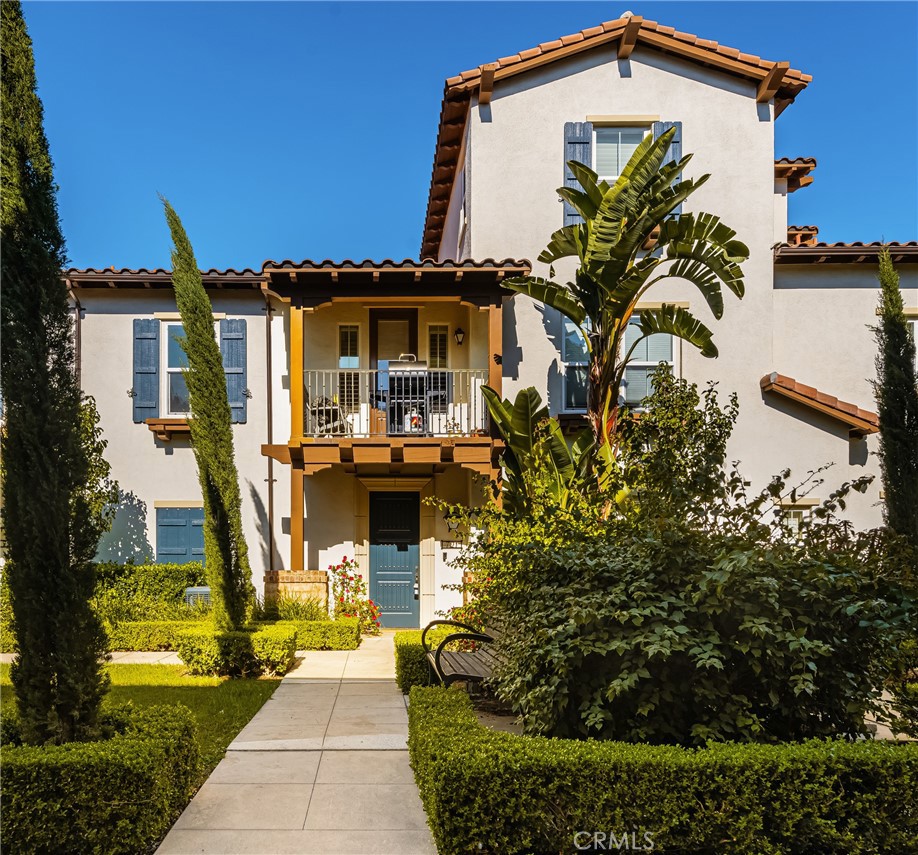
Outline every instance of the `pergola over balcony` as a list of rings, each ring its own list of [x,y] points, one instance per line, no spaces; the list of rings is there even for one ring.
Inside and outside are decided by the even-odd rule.
[[[333,466],[357,476],[431,476],[454,466],[495,477],[501,444],[489,435],[480,387],[485,383],[500,393],[502,388],[502,301],[513,293],[502,286],[503,280],[530,273],[528,260],[454,261],[267,261],[263,267],[265,292],[289,305],[289,338],[291,423],[288,443],[262,446],[262,453],[291,467],[291,568],[303,569],[304,478]],[[333,305],[351,303],[376,313],[404,316],[429,304],[452,303],[487,313],[487,366],[428,370],[419,363],[416,375],[411,364],[395,369],[395,361],[365,369],[323,370],[305,366],[304,336],[305,315]],[[409,421],[416,409],[418,422]]]

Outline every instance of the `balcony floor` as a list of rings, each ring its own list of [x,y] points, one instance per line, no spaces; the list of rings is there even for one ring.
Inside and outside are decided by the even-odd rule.
[[[262,454],[286,464],[302,465],[308,475],[332,466],[342,466],[346,472],[371,475],[386,474],[420,475],[442,473],[449,466],[458,466],[469,469],[487,477],[495,477],[503,441],[486,436],[377,436],[364,438],[345,436],[294,437],[287,445],[262,445]]]

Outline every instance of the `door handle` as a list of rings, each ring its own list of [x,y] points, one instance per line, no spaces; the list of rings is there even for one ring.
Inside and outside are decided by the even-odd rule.
[[[419,568],[415,569],[414,594],[414,599],[419,601]]]

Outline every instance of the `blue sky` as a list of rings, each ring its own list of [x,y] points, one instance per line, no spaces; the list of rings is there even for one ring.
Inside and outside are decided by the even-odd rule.
[[[918,239],[918,3],[664,3],[623,0],[619,3],[426,3],[26,2],[24,8],[35,51],[40,94],[60,191],[59,206],[73,266],[169,266],[168,236],[156,193],[167,195],[182,216],[202,267],[258,267],[265,259],[418,257],[444,77],[615,17],[625,10],[772,60],[784,60],[815,77],[813,83],[776,122],[776,156],[816,156],[819,161],[815,184],[791,196],[791,223],[819,225],[821,239],[831,241]]]

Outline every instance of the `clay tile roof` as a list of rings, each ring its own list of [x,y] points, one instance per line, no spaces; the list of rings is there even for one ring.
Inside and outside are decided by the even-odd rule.
[[[813,179],[812,172],[817,168],[817,162],[815,158],[807,157],[788,158],[784,157],[774,161],[775,180],[783,180],[787,182],[787,192],[791,193],[812,183]]]
[[[876,413],[862,409],[852,403],[840,400],[836,397],[801,383],[790,377],[773,372],[761,378],[760,385],[764,392],[777,394],[795,401],[801,405],[809,407],[846,424],[849,428],[849,437],[860,438],[869,434],[876,433],[879,429],[879,418]]]
[[[663,52],[758,83],[769,75],[775,63],[688,33],[684,33],[638,16],[624,16],[539,45],[493,62],[495,82],[603,45],[612,45],[620,39],[628,24],[638,24],[637,41],[641,48]],[[454,148],[463,140],[466,115],[473,95],[481,84],[482,65],[446,79],[433,166],[427,213],[420,254],[422,258],[436,255],[441,241],[446,210],[457,166]],[[786,71],[775,96],[775,115],[780,114],[811,81],[812,76],[791,68]]]
[[[889,246],[893,264],[918,264],[918,240],[904,243],[892,242],[884,244],[878,241],[867,243],[858,241],[851,243],[830,243],[820,242],[807,245],[779,244],[774,251],[774,264],[864,264],[877,266],[880,252],[884,246]]]
[[[531,264],[528,260],[507,258],[500,260],[489,258],[481,260],[466,259],[458,261],[454,260],[437,261],[433,259],[416,260],[412,259],[395,260],[386,258],[378,261],[370,259],[357,260],[347,259],[340,261],[326,259],[319,261],[307,259],[298,262],[288,259],[282,261],[266,260],[263,265],[263,271],[268,273],[275,270],[295,270],[299,271],[320,270],[346,270],[421,269],[442,270],[463,269],[486,270],[530,270]]]
[[[86,288],[172,288],[172,271],[162,268],[149,269],[145,268],[134,269],[109,267],[104,269],[88,268],[68,268],[61,273],[71,287],[79,289]],[[213,268],[200,271],[205,287],[236,289],[258,288],[263,280],[262,274],[250,268],[239,270],[230,268],[223,270]]]

